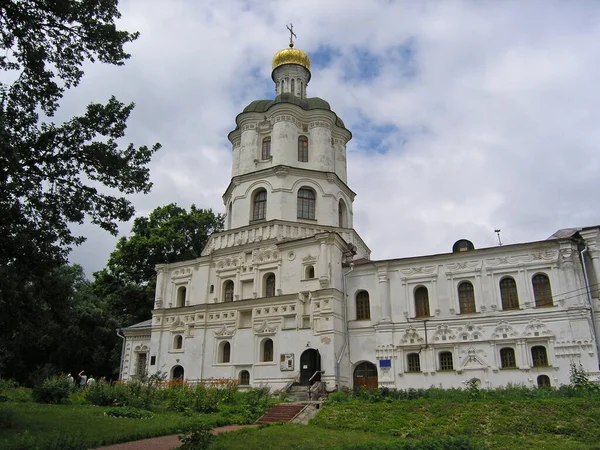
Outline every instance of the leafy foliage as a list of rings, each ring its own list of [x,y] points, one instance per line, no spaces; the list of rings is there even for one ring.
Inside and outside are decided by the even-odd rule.
[[[215,214],[210,210],[199,209],[192,205],[189,212],[173,203],[156,209],[147,217],[139,217],[134,220],[131,237],[124,237],[120,239],[115,250],[111,255],[106,269],[94,274],[96,278],[94,289],[98,296],[107,299],[113,311],[122,318],[127,325],[148,319],[153,305],[156,277],[155,267],[157,264],[170,263],[198,258],[212,233],[223,230],[224,217],[220,214]]]
[[[600,385],[592,383],[589,379],[589,377],[582,364],[577,365],[573,362],[571,362],[570,367],[570,386],[577,390],[591,392],[600,392]]]
[[[149,411],[132,407],[113,407],[106,410],[104,414],[107,416],[118,418],[145,419],[149,419],[154,417],[153,414]]]
[[[41,403],[59,404],[66,402],[74,387],[65,377],[54,377],[44,380],[42,383],[35,386],[32,391],[32,396],[35,401]]]
[[[115,22],[120,16],[116,0],[65,0],[46,2],[30,0],[8,0],[0,2],[0,139],[0,289],[0,375],[24,380],[31,372],[42,370],[40,354],[50,354],[57,330],[65,326],[63,319],[69,315],[68,306],[63,303],[68,296],[70,285],[57,279],[71,247],[82,242],[85,238],[72,235],[68,224],[83,222],[86,216],[95,224],[116,235],[117,222],[131,219],[134,207],[122,194],[147,193],[151,187],[147,165],[161,145],[135,147],[133,143],[121,148],[128,118],[134,106],[110,98],[106,104],[91,103],[83,114],[59,124],[51,121],[66,90],[76,86],[83,76],[82,67],[90,60],[121,66],[129,56],[123,49],[124,45],[136,39],[138,34],[116,29]],[[56,372],[56,365],[45,368],[46,373]]]
[[[211,427],[205,424],[199,424],[191,428],[188,433],[179,437],[182,444],[179,448],[186,450],[206,450],[210,448],[216,437],[211,432]]]

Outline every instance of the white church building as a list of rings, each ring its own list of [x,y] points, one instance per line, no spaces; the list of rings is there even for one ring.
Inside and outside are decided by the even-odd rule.
[[[307,96],[307,86],[311,78],[309,57],[292,45],[274,55],[272,76],[276,91],[276,99],[252,101],[236,118],[236,127],[228,136],[232,146],[232,179],[222,198],[226,209],[226,230],[211,236],[199,259],[159,266],[152,319],[122,330],[125,336],[120,375],[124,381],[146,373],[166,372],[170,378],[183,378],[192,382],[220,378],[237,379],[242,386],[265,386],[281,389],[295,382],[309,386],[320,380],[327,388],[367,386],[396,388],[461,387],[474,378],[484,389],[511,384],[535,386],[568,384],[571,362],[583,365],[593,378],[599,376],[598,324],[600,268],[600,226],[564,229],[541,241],[477,249],[467,239],[458,240],[448,253],[386,260],[370,260],[370,249],[353,228],[353,192],[347,181],[346,145],[353,135],[324,99]]]

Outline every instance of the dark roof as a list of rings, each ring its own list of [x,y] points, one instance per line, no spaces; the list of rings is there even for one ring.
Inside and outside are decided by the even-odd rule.
[[[243,113],[251,112],[264,113],[273,106],[277,104],[288,103],[294,104],[305,110],[310,110],[321,109],[333,112],[328,102],[319,97],[315,97],[303,99],[288,93],[282,93],[273,100],[256,100],[252,102],[244,108]],[[336,114],[336,125],[341,128],[346,128],[344,123]]]
[[[122,329],[125,330],[131,331],[140,329],[151,328],[152,324],[152,319],[150,319],[139,323],[137,323],[125,328]]]

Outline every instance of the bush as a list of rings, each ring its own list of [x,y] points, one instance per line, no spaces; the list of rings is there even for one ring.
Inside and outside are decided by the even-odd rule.
[[[328,399],[328,403],[339,403],[346,402],[350,399],[347,393],[342,391],[338,391],[330,394],[329,393]]]
[[[427,439],[416,442],[397,441],[384,443],[365,443],[344,447],[345,450],[478,450],[480,447],[473,444],[468,440],[464,438],[444,438],[442,439]]]
[[[33,400],[39,403],[59,404],[65,402],[68,398],[72,389],[72,384],[64,377],[55,377],[44,380],[42,383],[35,386],[32,391]]]
[[[209,449],[216,437],[211,432],[211,427],[204,424],[197,424],[190,429],[188,434],[178,437],[182,443],[181,449],[188,450],[202,450]]]
[[[153,414],[149,411],[136,408],[132,407],[114,407],[105,411],[104,415],[117,418],[145,419],[153,418]]]
[[[0,406],[0,429],[4,429],[12,427],[14,424],[14,414],[12,410],[5,406]]]
[[[89,447],[85,442],[81,436],[77,435],[58,434],[50,438],[43,440],[37,439],[28,432],[30,431],[27,431],[17,436],[4,450],[85,450]]]

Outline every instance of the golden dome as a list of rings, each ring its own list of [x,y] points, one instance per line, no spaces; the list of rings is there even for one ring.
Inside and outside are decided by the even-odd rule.
[[[278,67],[282,65],[289,64],[296,64],[310,70],[310,60],[307,54],[301,50],[294,48],[290,46],[290,48],[284,49],[276,53],[272,61],[272,69],[274,70]]]

